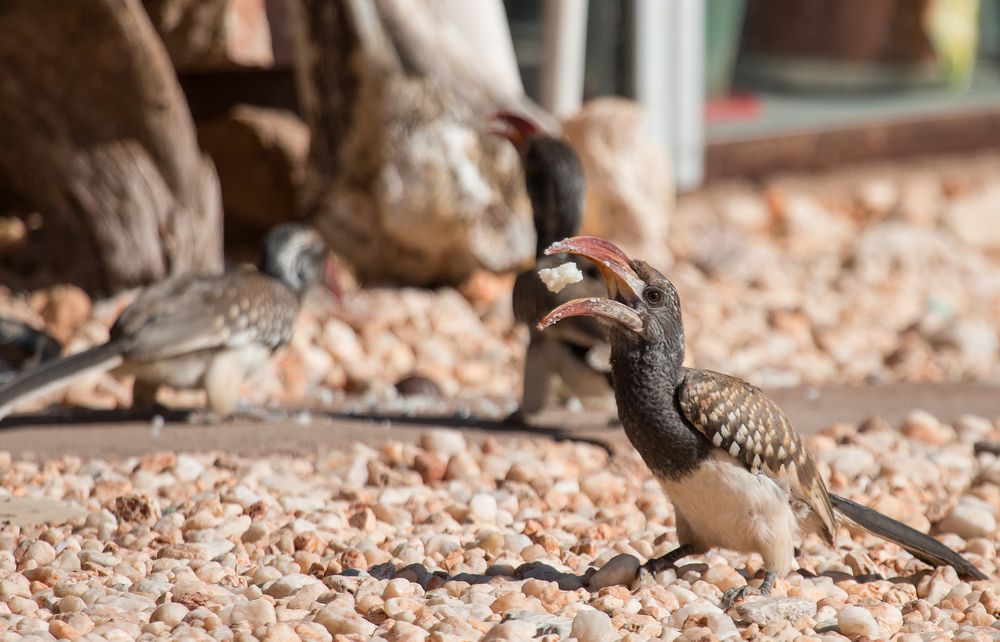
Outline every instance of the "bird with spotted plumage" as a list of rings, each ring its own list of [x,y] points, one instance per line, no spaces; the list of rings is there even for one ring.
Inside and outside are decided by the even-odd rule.
[[[761,555],[766,575],[756,592],[768,595],[775,580],[795,567],[795,548],[803,533],[815,533],[830,546],[835,544],[839,516],[874,534],[895,543],[932,566],[950,565],[965,579],[986,579],[970,562],[935,539],[874,510],[830,493],[802,440],[781,409],[759,389],[742,380],[718,372],[684,367],[685,344],[680,302],[676,289],[665,276],[642,261],[632,260],[610,242],[596,237],[575,237],[554,243],[547,252],[576,254],[595,262],[607,283],[609,298],[588,297],[566,302],[551,311],[539,324],[539,330],[581,315],[601,319],[609,329],[614,390],[624,431],[675,507],[678,548],[643,565],[651,573],[673,566],[681,558],[717,547]],[[726,594],[727,605],[745,596],[751,589],[744,587]]]
[[[120,315],[110,331],[110,339],[102,345],[28,369],[0,388],[0,419],[33,400],[61,388],[88,373],[114,370],[120,374],[134,376],[133,407],[152,408],[160,386],[204,389],[212,412],[221,417],[231,414],[236,405],[243,382],[269,359],[273,352],[291,339],[294,322],[306,291],[323,278],[328,251],[325,243],[313,227],[291,223],[275,227],[265,237],[257,270],[241,269],[225,274],[191,274],[175,276],[148,287]]]

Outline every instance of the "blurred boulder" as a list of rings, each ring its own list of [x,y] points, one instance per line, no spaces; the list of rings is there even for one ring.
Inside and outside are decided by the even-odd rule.
[[[5,69],[0,87],[0,120],[5,128],[0,153],[0,192],[8,193],[28,212],[37,212],[37,225],[31,224],[21,248],[29,257],[49,257],[46,275],[74,283],[90,292],[107,293],[148,283],[180,272],[221,270],[221,202],[216,172],[199,150],[190,113],[167,54],[139,0],[92,0],[41,5],[31,0],[4,2],[0,17],[0,68]]]
[[[647,132],[645,110],[635,102],[618,98],[600,98],[588,102],[579,113],[563,123],[565,136],[580,156],[587,182],[587,198],[582,233],[604,237],[614,241],[629,255],[640,256],[653,265],[664,267],[670,264],[671,259],[666,240],[667,232],[675,203],[675,190],[668,153]]]
[[[496,60],[489,47],[471,41],[442,1],[303,0],[302,30],[303,54],[298,62],[302,103],[313,135],[310,148],[309,208],[330,244],[353,263],[362,281],[389,281],[423,286],[461,281],[478,268],[501,272],[515,269],[532,256],[534,235],[518,157],[511,145],[487,132],[487,118],[499,108],[532,110],[523,95],[502,90],[506,83],[494,83],[483,60]],[[507,29],[502,20],[488,23],[495,29]]]
[[[266,0],[143,0],[143,4],[164,43],[178,72],[211,71],[244,67],[270,67],[275,62]]]
[[[200,125],[198,129],[199,142],[214,162],[220,181],[225,218],[227,251],[236,242],[248,244],[250,258],[256,254],[258,237],[275,225],[292,220],[295,216],[304,179],[309,147],[309,129],[301,119],[287,111],[243,105],[236,107],[226,116]]]

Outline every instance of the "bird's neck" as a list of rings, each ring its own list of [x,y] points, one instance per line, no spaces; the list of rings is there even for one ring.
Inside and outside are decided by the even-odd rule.
[[[693,469],[710,452],[709,443],[700,435],[688,427],[684,421],[676,401],[676,392],[683,376],[683,334],[668,341],[646,342],[635,342],[625,338],[616,338],[613,332],[611,361],[614,386],[619,415],[627,436],[646,464],[655,474],[674,479],[682,477]]]

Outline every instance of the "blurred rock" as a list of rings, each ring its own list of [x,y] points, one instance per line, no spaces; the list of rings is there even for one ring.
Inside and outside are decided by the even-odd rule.
[[[581,232],[611,239],[630,255],[639,256],[654,266],[667,267],[671,260],[665,241],[674,207],[675,198],[671,164],[665,149],[653,140],[647,129],[645,112],[637,103],[619,98],[601,98],[589,101],[580,112],[564,123],[564,134],[579,155],[585,172],[587,187],[586,209]]]
[[[174,66],[179,72],[223,70],[244,67],[270,67],[274,62],[270,28],[265,0],[142,0],[147,12],[165,44]]]
[[[401,396],[421,396],[433,398],[439,398],[443,395],[440,387],[431,379],[427,377],[419,375],[409,375],[396,382],[395,387]]]
[[[58,285],[48,290],[48,297],[41,313],[53,335],[59,340],[64,343],[70,339],[78,328],[88,319],[91,313],[91,304],[90,297],[80,288],[70,285]]]
[[[854,238],[853,227],[848,220],[833,213],[817,199],[809,195],[801,193],[789,193],[773,199],[781,205],[776,213],[783,226],[793,251],[809,254],[822,251],[837,251]]]
[[[951,202],[944,215],[944,221],[948,226],[963,242],[975,247],[991,250],[1000,250],[1000,228],[997,224],[997,216],[1000,211],[1000,184],[992,183],[984,186],[979,190],[959,197]]]
[[[500,108],[534,111],[524,96],[507,93],[486,75],[476,73],[477,46],[457,27],[454,17],[431,0],[356,3],[309,0],[303,3],[302,24],[310,54],[302,70],[303,101],[313,135],[310,155],[309,190],[316,223],[335,249],[353,263],[362,282],[385,281],[421,286],[459,283],[477,269],[500,272],[516,269],[533,255],[534,234],[518,156],[510,144],[487,131],[486,119]]]
[[[240,104],[224,117],[200,125],[198,129],[199,143],[215,164],[221,186],[226,228],[226,246],[231,250],[234,239],[248,244],[250,253],[256,253],[259,237],[273,226],[294,219],[304,179],[305,168],[309,147],[309,131],[305,123],[291,112]]]

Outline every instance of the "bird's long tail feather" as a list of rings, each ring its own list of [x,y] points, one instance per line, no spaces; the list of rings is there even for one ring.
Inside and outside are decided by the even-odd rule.
[[[831,493],[830,498],[835,510],[851,522],[869,532],[894,543],[905,549],[918,559],[932,566],[952,566],[963,579],[982,580],[988,578],[963,556],[949,548],[934,538],[870,508]]]
[[[70,384],[70,380],[89,372],[106,371],[119,365],[122,361],[122,345],[111,342],[67,357],[48,361],[24,372],[0,387],[0,421],[18,407]]]

